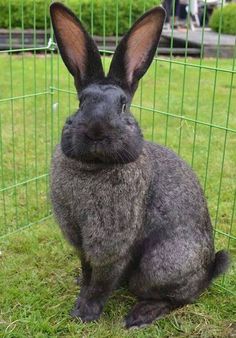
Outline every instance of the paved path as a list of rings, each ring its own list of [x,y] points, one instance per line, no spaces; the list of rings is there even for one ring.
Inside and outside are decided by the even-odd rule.
[[[165,39],[170,40],[172,36],[175,42],[180,44],[180,45],[184,46],[186,42],[186,37],[188,40],[188,46],[190,47],[201,48],[202,38],[203,34],[203,56],[208,57],[216,57],[217,55],[218,43],[219,45],[219,57],[233,57],[235,52],[236,46],[236,36],[232,35],[220,34],[220,38],[218,33],[214,32],[206,28],[203,33],[201,28],[194,31],[188,30],[190,31],[184,30],[174,30],[173,33],[170,31],[163,31],[162,35]]]

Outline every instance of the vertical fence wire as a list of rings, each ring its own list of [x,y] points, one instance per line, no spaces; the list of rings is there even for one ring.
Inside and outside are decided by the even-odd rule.
[[[48,95],[46,92],[44,95],[44,126],[45,154],[45,160],[44,171],[46,174],[49,170],[48,146]],[[48,6],[46,2],[45,1],[44,8],[44,45],[46,46],[48,43],[48,27],[47,16]],[[48,53],[46,49],[44,52],[44,91],[46,91],[48,87],[48,64],[47,59],[49,58],[47,57]],[[50,210],[49,205],[49,191],[48,187],[49,183],[48,176],[45,179],[45,189],[46,203],[44,216],[48,215]]]
[[[14,101],[15,100],[11,99],[11,123],[12,143],[12,155],[13,181],[14,185],[15,185],[17,181],[16,172],[16,166],[15,145],[15,133],[14,112]],[[13,97],[13,59],[12,52],[10,52],[9,58],[10,78],[10,96]],[[12,48],[12,31],[11,20],[12,16],[11,7],[11,1],[9,1],[9,13],[8,11],[9,17],[9,44],[11,50]],[[17,228],[18,226],[18,211],[17,194],[17,190],[15,186],[14,191],[14,196],[15,212],[15,216],[14,223]]]
[[[34,146],[35,166],[35,177],[38,177],[38,164],[37,147],[38,143],[37,134],[37,98],[38,97],[34,96]],[[37,67],[36,52],[34,49],[33,56],[33,72],[34,76],[33,83],[34,93],[38,92],[37,91]],[[35,0],[33,2],[33,44],[36,48],[37,47],[36,42],[36,4]],[[35,182],[35,186],[36,192],[35,191],[36,204],[37,210],[39,206],[38,195],[38,181],[36,178]]]
[[[187,28],[185,38],[185,44],[184,61],[183,72],[182,91],[181,103],[180,112],[180,116],[182,117],[184,114],[184,106],[185,96],[186,76],[187,66],[188,48],[188,43],[189,29],[190,15],[190,11],[188,11],[187,16]],[[179,135],[178,150],[178,154],[180,154],[181,148],[182,134],[183,128],[183,124],[184,120],[181,118],[180,118],[179,123]]]
[[[197,91],[196,106],[194,119],[195,119],[193,134],[194,134],[193,138],[193,142],[192,155],[191,162],[192,168],[194,165],[195,145],[196,145],[197,125],[198,116],[199,110],[199,104],[200,92],[201,82],[202,70],[203,54],[204,48],[203,44],[204,40],[204,36],[206,20],[206,8],[207,10],[206,0],[205,0],[204,5],[203,20],[201,34],[201,44],[200,55],[199,66],[197,83]]]
[[[102,14],[103,18],[103,22],[102,27],[103,25],[102,34],[102,46],[103,46],[102,48],[104,52],[103,53],[102,61],[103,67],[105,70],[106,68],[106,57],[105,53],[106,47],[106,2],[107,1],[103,0],[103,9]]]
[[[165,139],[164,144],[167,145],[168,135],[169,120],[170,106],[171,88],[172,69],[172,61],[171,63],[173,56],[173,48],[174,38],[173,34],[174,30],[174,10],[176,2],[177,1],[173,0],[172,5],[172,18],[169,18],[170,22],[171,30],[170,52],[169,60],[168,79],[167,99],[167,105],[166,110],[167,114],[166,114],[165,133]]]
[[[215,101],[216,91],[216,87],[218,71],[217,68],[219,60],[219,50],[220,38],[220,34],[222,22],[222,14],[220,17],[219,32],[218,37],[217,48],[216,65],[215,63],[216,70],[214,76],[214,83],[212,95],[212,101],[210,117],[210,123],[211,125],[213,124],[214,110]],[[209,132],[208,140],[207,153],[207,160],[205,170],[204,187],[204,191],[206,191],[208,175],[209,162],[210,156],[212,135],[212,125],[211,127],[210,125]],[[223,0],[221,2],[221,12],[222,10],[223,4]]]
[[[27,179],[27,161],[26,140],[26,118],[25,95],[25,65],[24,52],[22,52],[21,60],[22,62],[22,104],[23,124],[23,135],[24,161],[24,176],[25,182]],[[24,49],[24,5],[23,0],[21,2],[21,30],[22,28],[21,37],[21,48]],[[26,217],[25,224],[29,224],[29,213],[28,192],[28,187],[27,182],[25,186],[26,204]]]
[[[4,224],[1,225],[4,226],[4,231],[7,227],[7,211],[6,206],[5,187],[4,171],[3,164],[3,153],[4,149],[3,144],[3,134],[2,130],[3,130],[2,118],[2,114],[0,112],[0,156],[1,164],[0,169],[1,167],[1,183],[2,189],[3,191],[1,192],[2,202],[2,207],[1,212],[3,215]]]

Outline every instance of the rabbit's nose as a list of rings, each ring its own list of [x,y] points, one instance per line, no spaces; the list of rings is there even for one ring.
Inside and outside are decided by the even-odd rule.
[[[88,129],[85,133],[85,136],[89,139],[93,141],[101,141],[105,139],[106,137],[105,133],[103,129],[101,126],[94,124],[93,126]]]
[[[101,141],[105,139],[105,136],[97,136],[90,132],[86,132],[85,135],[88,139],[95,142],[96,141]]]

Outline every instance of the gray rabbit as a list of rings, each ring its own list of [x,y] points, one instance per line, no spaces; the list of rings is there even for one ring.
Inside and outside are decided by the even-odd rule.
[[[57,146],[52,160],[51,181],[51,197],[55,216],[65,236],[79,252],[82,268],[82,283],[80,293],[72,314],[86,322],[98,319],[111,292],[126,280],[129,289],[137,296],[139,301],[124,320],[127,328],[146,325],[177,308],[194,301],[209,285],[214,278],[226,271],[229,259],[227,252],[219,251],[215,255],[212,226],[203,192],[195,175],[188,165],[174,153],[165,147],[145,141],[138,125],[130,111],[131,101],[140,79],[145,73],[153,60],[165,18],[165,10],[161,7],[155,7],[138,19],[120,42],[113,57],[108,75],[104,75],[100,56],[97,47],[80,22],[70,10],[60,3],[53,3],[50,8],[52,22],[58,46],[64,62],[74,79],[80,102],[80,106],[76,113],[67,119],[62,132],[61,144]]]

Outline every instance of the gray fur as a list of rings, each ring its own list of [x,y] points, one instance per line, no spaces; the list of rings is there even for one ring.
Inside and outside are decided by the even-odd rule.
[[[195,175],[185,162],[168,149],[145,141],[142,153],[136,161],[122,165],[100,165],[89,163],[84,163],[64,156],[59,144],[54,154],[52,167],[51,190],[52,200],[56,217],[64,234],[75,247],[84,253],[85,259],[93,269],[99,270],[102,276],[107,282],[108,276],[112,281],[111,291],[116,287],[119,280],[136,255],[142,254],[138,268],[129,269],[127,273],[131,291],[141,298],[151,298],[154,288],[159,297],[166,292],[165,296],[180,304],[191,302],[198,296],[211,281],[211,272],[215,257],[211,224],[205,199]]]
[[[127,255],[130,248],[136,239],[137,235],[142,229],[143,220],[145,216],[144,202],[147,197],[147,187],[150,183],[151,177],[150,167],[146,161],[145,149],[137,161],[124,165],[115,165],[110,167],[104,166],[98,167],[98,165],[83,163],[66,157],[58,145],[53,159],[52,174],[52,198],[55,214],[62,229],[68,239],[78,248],[84,250],[86,259],[93,265],[97,266],[110,264]],[[79,244],[82,236],[82,247],[80,248]]]

